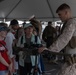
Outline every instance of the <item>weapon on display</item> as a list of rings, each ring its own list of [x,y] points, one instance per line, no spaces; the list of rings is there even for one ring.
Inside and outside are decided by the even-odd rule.
[[[52,54],[55,55],[66,56],[72,56],[74,54],[63,53],[57,52],[53,52],[46,50],[41,53],[44,54],[45,54],[49,56]]]
[[[22,51],[27,55],[33,55],[40,54],[38,52],[38,48],[42,46],[41,44],[35,44],[37,45],[34,44],[30,46],[26,46],[22,48],[18,47],[13,47],[13,54],[17,55],[20,51]]]

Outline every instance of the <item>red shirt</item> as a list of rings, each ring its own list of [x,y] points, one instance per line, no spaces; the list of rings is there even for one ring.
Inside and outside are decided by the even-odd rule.
[[[0,52],[2,56],[6,61],[9,65],[10,63],[10,61],[7,54],[7,50],[4,46],[7,44],[3,41],[5,40],[0,40]],[[5,70],[7,70],[9,68],[0,62],[0,71]]]

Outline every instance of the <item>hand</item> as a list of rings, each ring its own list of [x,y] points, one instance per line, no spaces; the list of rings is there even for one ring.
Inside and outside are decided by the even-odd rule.
[[[45,50],[47,50],[47,48],[45,47],[40,47],[38,50],[39,53],[41,53]]]
[[[11,74],[12,70],[12,63],[11,63],[8,68]]]

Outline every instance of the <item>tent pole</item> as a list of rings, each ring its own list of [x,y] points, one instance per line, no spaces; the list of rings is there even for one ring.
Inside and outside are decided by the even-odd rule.
[[[6,19],[4,17],[3,21],[5,24]]]

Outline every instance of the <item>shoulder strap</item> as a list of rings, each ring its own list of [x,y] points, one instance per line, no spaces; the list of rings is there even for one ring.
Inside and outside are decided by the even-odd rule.
[[[67,22],[65,22],[62,27],[61,31],[61,35],[62,33],[65,28],[65,26]]]
[[[35,42],[37,45],[37,35],[35,35]]]
[[[37,35],[35,35],[35,42],[37,45]],[[21,38],[21,41],[20,41],[22,45],[23,41],[23,35]]]
[[[4,44],[0,42],[0,44],[2,44],[5,48],[6,49],[7,49]]]
[[[22,45],[23,41],[23,35],[21,38],[21,41],[20,41]]]

